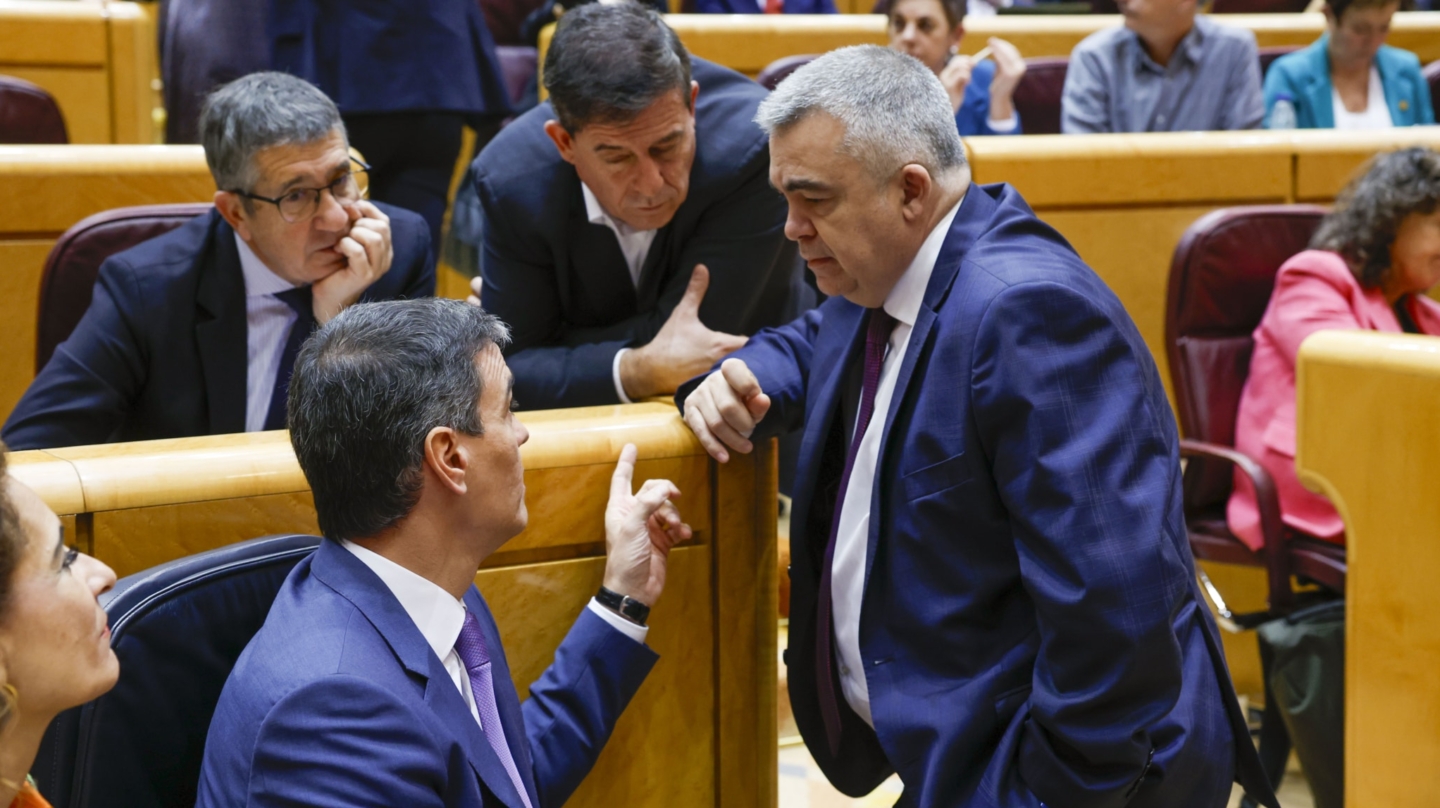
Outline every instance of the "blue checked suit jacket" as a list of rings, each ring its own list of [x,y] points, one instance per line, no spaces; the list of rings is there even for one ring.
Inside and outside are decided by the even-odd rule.
[[[740,352],[774,402],[759,434],[804,427],[792,516],[792,602],[787,662],[791,700],[799,727],[822,770],[847,795],[865,794],[895,770],[906,785],[899,806],[1019,806],[1211,808],[1225,805],[1234,776],[1262,798],[1270,798],[1229,679],[1214,623],[1198,594],[1182,513],[1177,430],[1151,355],[1121,303],[1056,232],[1036,218],[1020,196],[1006,185],[970,186],[942,248],[899,373],[875,476],[860,636],[875,728],[865,725],[841,698],[843,737],[838,756],[829,754],[815,693],[815,614],[820,568],[843,456],[847,377],[864,347],[864,309],[838,297],[785,327],[760,332]]]
[[[448,673],[396,598],[362,561],[328,539],[288,576],[262,628],[245,649],[225,685],[208,731],[197,808],[284,806],[445,808],[524,807],[519,795]],[[493,618],[474,586],[465,597],[466,609],[476,614],[492,657],[492,672],[503,731],[534,808],[561,807],[593,766],[619,716],[658,658],[651,650],[620,633],[586,608],[556,652],[554,663],[530,689],[530,699],[520,705]]]

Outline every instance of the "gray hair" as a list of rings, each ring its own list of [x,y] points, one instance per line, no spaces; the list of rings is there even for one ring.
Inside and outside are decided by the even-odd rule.
[[[1364,173],[1351,181],[1338,197],[1334,208],[1322,221],[1310,244],[1312,248],[1333,251],[1343,256],[1360,283],[1369,288],[1382,287],[1391,269],[1390,250],[1401,222],[1412,213],[1431,214],[1440,204],[1440,153],[1424,147],[1414,147],[1378,155],[1371,160]]]
[[[834,50],[805,65],[781,82],[774,92],[761,103],[754,119],[771,137],[817,112],[829,115],[845,126],[843,148],[881,180],[887,179],[903,166],[912,163],[924,166],[932,175],[939,176],[965,166],[965,156],[948,95],[936,76],[915,58],[880,46],[860,45]]]
[[[315,143],[337,132],[344,138],[346,131],[336,105],[319,89],[302,79],[280,72],[258,72],[239,78],[213,91],[203,105],[200,118],[200,132],[207,163],[219,190],[252,192],[259,180],[254,158],[260,150],[279,145]]]
[[[311,488],[321,533],[332,539],[369,537],[405,518],[418,500],[423,480],[424,440],[433,427],[448,427],[468,435],[484,434],[477,409],[483,386],[475,358],[491,344],[503,349],[509,339],[508,327],[495,316],[457,300],[429,298],[353,305],[327,323],[308,340],[297,357],[288,391],[287,410],[292,446]]]

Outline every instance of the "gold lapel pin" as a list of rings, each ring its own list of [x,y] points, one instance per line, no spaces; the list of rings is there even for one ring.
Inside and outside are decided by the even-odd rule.
[[[1403,99],[1399,101],[1398,106],[1401,111],[1407,111],[1409,107],[1408,101]]]

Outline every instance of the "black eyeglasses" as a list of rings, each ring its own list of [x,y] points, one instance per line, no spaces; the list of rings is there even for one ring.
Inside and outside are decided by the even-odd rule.
[[[350,161],[359,169],[353,168],[323,188],[296,188],[277,198],[270,198],[239,190],[230,191],[239,196],[276,205],[282,218],[289,223],[298,223],[309,219],[318,211],[322,192],[328,190],[336,201],[342,205],[352,204],[364,198],[368,191],[368,171],[371,166],[351,156]]]

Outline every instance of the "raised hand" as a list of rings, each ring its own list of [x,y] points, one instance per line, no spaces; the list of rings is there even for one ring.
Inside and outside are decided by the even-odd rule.
[[[972,57],[958,54],[951,57],[939,74],[939,78],[950,99],[953,112],[957,112],[962,104],[972,73],[974,62]]]
[[[338,248],[347,258],[346,266],[314,284],[312,288],[313,310],[317,323],[323,324],[357,301],[366,289],[387,272],[393,259],[393,249],[389,217],[371,202],[362,199],[353,206],[345,206],[351,220],[350,232],[338,241]]]
[[[730,449],[743,453],[752,452],[753,444],[749,438],[770,407],[770,399],[761,389],[760,383],[742,359],[728,359],[687,397],[684,403],[684,419],[710,455],[720,462],[728,462]]]
[[[664,588],[668,553],[676,544],[693,536],[691,528],[682,521],[678,511],[670,500],[681,495],[679,490],[670,480],[646,480],[638,492],[633,492],[633,477],[637,451],[633,444],[626,444],[612,476],[611,491],[605,517],[607,556],[604,587],[653,607]]]
[[[1026,71],[1026,62],[1016,47],[1007,41],[993,37],[988,40],[988,47],[992,58],[996,65],[996,70],[990,85],[990,119],[995,120],[1003,120],[1012,117],[1014,110],[1012,98],[1014,92]]]
[[[620,375],[627,396],[633,400],[672,393],[684,382],[706,371],[722,358],[745,345],[747,338],[714,331],[706,327],[698,318],[698,310],[708,287],[709,273],[705,265],[696,265],[684,295],[660,330],[649,344],[625,353],[621,358]]]

